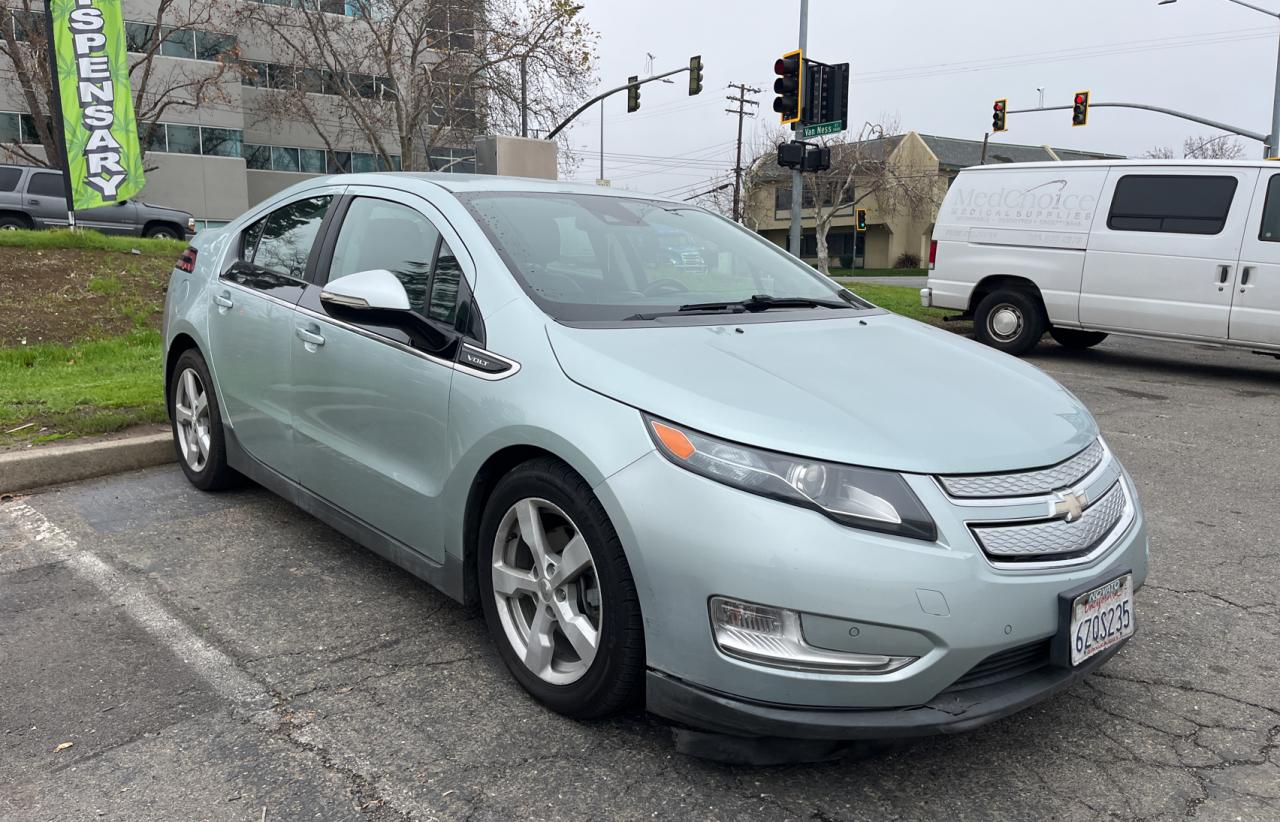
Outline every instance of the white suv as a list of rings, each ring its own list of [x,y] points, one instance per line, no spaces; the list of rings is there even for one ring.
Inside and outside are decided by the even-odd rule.
[[[921,291],[923,305],[956,309],[973,318],[978,340],[1008,353],[1021,354],[1034,346],[1046,330],[1062,345],[1088,348],[1114,333],[1223,344],[1280,356],[1280,166],[1264,161],[1123,161],[1017,164],[974,167],[961,172],[945,197],[934,233],[928,287]]]

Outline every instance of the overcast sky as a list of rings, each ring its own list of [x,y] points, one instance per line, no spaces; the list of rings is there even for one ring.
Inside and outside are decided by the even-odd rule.
[[[1037,86],[1045,89],[1046,105],[1067,104],[1076,90],[1091,89],[1094,101],[1140,102],[1184,110],[1261,133],[1269,131],[1280,21],[1223,0],[1180,0],[1175,5],[1157,6],[1156,0],[966,0],[810,0],[809,55],[826,63],[851,62],[850,120],[859,123],[897,117],[903,130],[980,140],[990,125],[991,103],[998,97],[1009,97],[1011,109],[1037,105]],[[605,175],[618,187],[683,196],[724,181],[732,164],[737,119],[724,111],[730,81],[760,87],[758,118],[748,122],[748,131],[778,116],[772,112],[772,61],[797,45],[799,0],[583,0],[587,19],[600,35],[600,89],[624,83],[628,75],[644,73],[648,53],[655,54],[657,71],[685,65],[692,54],[704,56],[705,91],[689,98],[685,75],[672,85],[654,83],[643,86],[641,111],[627,115],[625,93],[605,102]],[[1179,146],[1187,135],[1209,136],[1220,132],[1156,113],[1097,108],[1084,128],[1071,128],[1069,111],[1010,115],[1008,132],[992,140],[1138,155],[1155,145]],[[569,138],[583,160],[573,178],[590,182],[599,175],[600,117],[593,111],[580,117]],[[1261,144],[1241,138],[1248,157],[1261,156]],[[1280,0],[1253,0],[1255,4],[1280,10]]]

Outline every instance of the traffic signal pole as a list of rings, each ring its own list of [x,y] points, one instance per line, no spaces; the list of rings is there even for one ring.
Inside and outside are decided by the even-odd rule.
[[[797,166],[792,173],[792,196],[789,241],[789,251],[796,256],[800,256],[802,239],[801,214],[803,198],[803,173],[801,167]],[[798,47],[803,52],[807,52],[808,0],[800,0],[799,42]]]
[[[1099,102],[1090,102],[1088,108],[1113,107],[1151,111],[1168,115],[1232,133],[1267,144],[1271,143],[1269,136],[1256,132],[1195,115],[1167,108],[1145,104],[1117,102],[1113,103]],[[1074,105],[1063,105],[1012,110],[1008,110],[1007,114],[1014,114],[1050,111],[1072,110]]]
[[[670,76],[691,71],[691,67],[687,66],[637,80],[635,83],[628,83],[608,90],[591,98],[580,106],[567,118],[548,133],[545,139],[551,140],[575,119],[593,105],[616,93],[626,90],[634,85],[637,86],[657,81]]]

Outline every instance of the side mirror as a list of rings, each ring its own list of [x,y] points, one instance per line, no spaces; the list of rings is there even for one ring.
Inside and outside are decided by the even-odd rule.
[[[393,273],[384,269],[374,269],[347,275],[331,281],[322,289],[320,297],[322,303],[350,309],[406,311],[410,309],[409,299],[402,283]]]

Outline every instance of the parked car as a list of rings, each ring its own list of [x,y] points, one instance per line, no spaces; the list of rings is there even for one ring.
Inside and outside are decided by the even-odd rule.
[[[681,725],[739,737],[822,739],[910,736],[971,729],[1041,700],[1099,667],[1135,631],[1133,594],[1147,576],[1147,535],[1134,486],[1079,400],[1039,370],[960,337],[890,313],[858,298],[754,233],[690,204],[570,184],[467,175],[357,174],[306,180],[256,206],[224,228],[199,233],[171,276],[165,311],[165,376],[176,451],[189,482],[212,491],[247,476],[462,602],[479,603],[504,664],[527,691],[555,710],[580,719],[604,716],[642,697],[650,710]],[[659,228],[678,227],[717,253],[719,275],[702,286],[669,279],[641,254]]]
[[[1094,346],[1113,333],[1231,346],[1280,355],[1280,168],[1264,161],[1167,161],[1123,160],[983,166],[962,170],[944,199],[935,229],[929,282],[920,294],[924,305],[956,309],[974,320],[976,338],[1007,353],[1020,354],[1034,346],[1046,330],[1062,345],[1076,348]]]
[[[68,224],[62,171],[28,166],[0,164],[0,230],[65,228]],[[109,234],[138,235],[151,238],[183,239],[195,233],[196,225],[193,216],[187,212],[127,199],[121,203],[76,212],[77,225]]]

